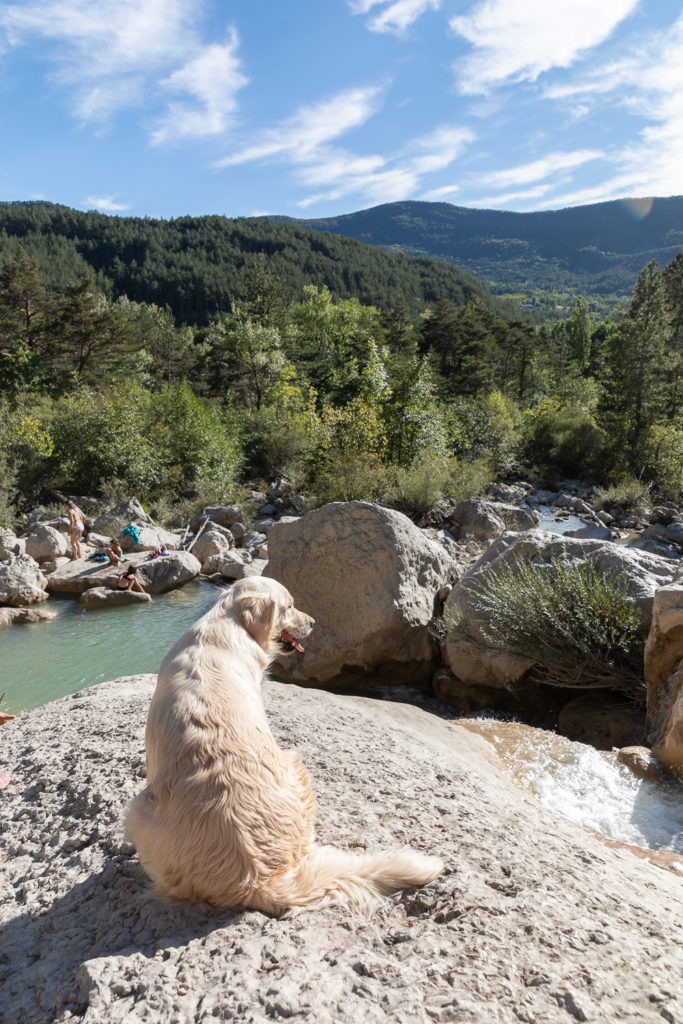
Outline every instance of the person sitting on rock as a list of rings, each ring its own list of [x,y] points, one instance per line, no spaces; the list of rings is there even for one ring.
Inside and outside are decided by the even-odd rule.
[[[137,575],[135,566],[131,565],[124,573],[119,574],[117,581],[117,585],[118,589],[133,591],[144,593],[144,589]]]
[[[123,559],[123,551],[120,542],[117,538],[113,538],[110,542],[110,546],[105,549],[105,553],[109,559],[109,560],[112,565],[118,565]]]

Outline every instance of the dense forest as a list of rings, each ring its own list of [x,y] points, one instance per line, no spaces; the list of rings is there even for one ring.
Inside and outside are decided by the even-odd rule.
[[[65,236],[44,234],[63,276],[72,265],[74,279],[57,282],[57,266],[46,269],[20,245],[0,264],[0,522],[10,522],[20,504],[45,486],[109,500],[136,492],[160,517],[179,501],[239,496],[240,480],[284,473],[311,506],[332,499],[371,498],[417,513],[443,496],[462,497],[485,492],[488,483],[517,459],[534,481],[553,483],[566,476],[581,477],[630,503],[683,497],[683,252],[663,269],[653,260],[642,269],[624,312],[610,319],[593,317],[584,298],[577,297],[564,320],[539,326],[500,316],[479,293],[463,293],[458,303],[443,293],[418,312],[401,292],[381,305],[366,304],[357,297],[336,297],[325,285],[306,283],[295,297],[276,260],[261,250],[243,261],[239,291],[227,307],[197,326],[179,321],[169,306],[112,293],[100,286],[109,269],[59,261]]]
[[[358,298],[364,305],[389,306],[401,295],[415,313],[444,295],[457,305],[477,298],[506,316],[520,316],[520,309],[506,301],[492,298],[488,289],[468,273],[439,261],[389,253],[350,239],[256,218],[185,217],[167,221],[86,213],[46,202],[24,203],[0,203],[0,262],[16,253],[18,244],[37,261],[48,288],[65,291],[70,282],[92,270],[98,289],[109,298],[127,297],[133,301],[168,306],[178,323],[206,326],[212,316],[229,310],[235,301],[246,298],[243,271],[253,255],[262,253],[290,299],[300,296],[303,285],[326,286],[335,298]]]
[[[487,283],[495,294],[504,294],[542,309],[545,313],[561,320],[574,295],[583,295],[594,311],[607,311],[631,293],[642,266],[655,258],[662,266],[671,261],[683,247],[683,196],[648,200],[614,201],[553,211],[525,213],[463,208],[451,204],[409,201],[387,204],[339,217],[314,220],[274,219],[325,232],[332,232],[395,251],[437,258],[460,266]]]

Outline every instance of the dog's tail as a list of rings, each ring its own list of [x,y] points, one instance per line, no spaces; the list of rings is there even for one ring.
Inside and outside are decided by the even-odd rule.
[[[405,888],[419,887],[429,882],[443,870],[444,864],[439,857],[422,854],[409,848],[399,850],[358,854],[327,846],[316,846],[296,868],[271,880],[257,895],[265,901],[260,908],[277,916],[289,911],[336,902],[348,903],[365,912],[371,912],[384,896]]]

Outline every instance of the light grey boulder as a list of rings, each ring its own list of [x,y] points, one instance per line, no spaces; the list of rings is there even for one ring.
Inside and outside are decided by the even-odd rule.
[[[113,537],[110,535],[99,534],[90,530],[88,534],[87,544],[98,549],[103,549],[109,546]]]
[[[495,541],[454,587],[445,605],[444,616],[457,624],[448,632],[443,645],[444,658],[453,675],[466,684],[514,691],[524,683],[525,677],[536,663],[535,659],[488,644],[484,635],[485,623],[476,608],[477,593],[489,574],[522,561],[541,566],[554,557],[590,560],[604,576],[618,574],[623,578],[626,588],[638,607],[644,636],[650,626],[654,596],[657,590],[672,580],[675,568],[673,563],[660,557],[607,541],[560,537],[547,531],[535,530],[519,534],[507,533]]]
[[[315,618],[316,624],[305,645],[305,652],[284,659],[277,669],[286,679],[310,685],[340,686],[411,682],[417,685],[428,683],[438,661],[438,648],[430,630],[439,591],[458,571],[442,546],[428,540],[404,514],[365,502],[355,502],[333,503],[311,512],[295,522],[273,526],[268,535],[270,558],[263,575],[279,580],[290,590],[298,607]]]
[[[209,558],[223,553],[231,549],[234,544],[234,540],[229,530],[207,527],[190,546],[189,549],[195,557],[199,560],[203,567]]]
[[[649,538],[645,538],[638,541],[631,545],[632,548],[668,559],[673,560],[678,560],[681,556],[679,552],[669,545],[660,541]]]
[[[202,525],[205,519],[218,524],[229,528],[234,523],[243,521],[243,513],[240,507],[235,505],[231,505],[216,504],[204,507],[194,515],[190,520],[189,526],[192,533],[197,532]]]
[[[104,587],[96,587],[86,591],[79,597],[79,603],[89,608],[113,607],[126,605],[151,603],[152,599],[149,593],[143,593],[119,589],[111,589]]]
[[[250,549],[256,549],[261,545],[265,544],[267,539],[266,534],[255,530],[249,530],[244,535],[241,542],[243,547]]]
[[[662,588],[655,595],[652,623],[645,650],[645,675],[647,687],[647,718],[648,740],[655,757],[665,765],[683,774],[683,579]]]
[[[260,517],[252,522],[252,528],[267,536],[271,528],[278,524],[278,520],[272,517],[268,517],[262,518]],[[245,536],[243,532],[242,537]]]
[[[108,564],[93,563],[85,559],[74,561],[52,573],[48,579],[48,588],[50,593],[59,595],[76,596],[93,587],[115,588],[120,573],[128,566],[132,564],[138,569],[141,581],[147,592],[154,594],[177,588],[197,577],[201,570],[201,564],[190,552],[174,551],[168,555],[152,559],[145,553],[135,553],[127,555],[124,565],[115,567]]]
[[[536,528],[540,518],[540,514],[535,510],[528,510],[512,504],[499,502],[491,503],[495,514],[503,521],[506,530],[518,532]]]
[[[235,574],[234,565],[242,566],[251,562],[252,558],[251,554],[244,549],[229,549],[210,556],[202,565],[202,573],[209,575],[215,573],[223,573],[225,567],[225,577],[230,579],[241,578]]]
[[[0,605],[9,605],[15,607],[37,603],[46,600],[48,596],[46,592],[47,580],[39,568],[35,560],[26,554],[14,555],[9,559],[0,563]]]
[[[165,545],[170,550],[178,549],[180,542],[178,534],[155,525],[134,524],[139,526],[138,540],[134,542],[132,536],[128,533],[124,533],[119,536],[120,543],[124,552],[135,551],[153,551]]]
[[[131,523],[153,526],[154,522],[150,516],[146,513],[138,500],[133,497],[117,504],[96,518],[92,525],[92,529],[97,533],[102,533],[110,537],[118,535],[122,529]]]
[[[554,506],[558,497],[558,493],[554,491],[542,489],[540,489],[530,492],[526,499],[529,504],[548,506]]]
[[[679,545],[683,545],[683,523],[679,522],[675,522],[666,527],[666,540],[675,543]]]
[[[500,536],[505,530],[505,522],[497,512],[493,503],[480,499],[469,499],[458,503],[448,516],[447,524],[451,533],[459,540],[470,539],[480,542],[488,542]]]
[[[19,538],[12,532],[8,530],[0,528],[0,562],[9,560],[19,554],[25,554],[25,538]]]
[[[574,530],[566,531],[563,536],[568,537],[587,539],[606,540],[611,540],[613,535],[611,530],[605,525],[599,525],[596,523],[591,523]]]
[[[180,587],[196,578],[201,573],[201,563],[192,553],[184,551],[174,551],[168,555],[145,561],[138,565],[138,574],[146,591],[152,594],[159,594]]]
[[[0,608],[0,628],[15,624],[32,624],[44,621],[49,621],[57,616],[57,611],[41,606],[40,608],[30,607],[4,607]]]
[[[37,524],[26,539],[26,554],[39,563],[53,560],[54,558],[66,556],[71,547],[66,536],[49,525],[43,524]]]

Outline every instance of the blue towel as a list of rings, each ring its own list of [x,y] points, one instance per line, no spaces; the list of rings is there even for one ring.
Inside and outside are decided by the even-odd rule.
[[[121,531],[121,535],[127,534],[131,536],[134,544],[137,544],[138,542],[140,532],[140,528],[131,523]]]

